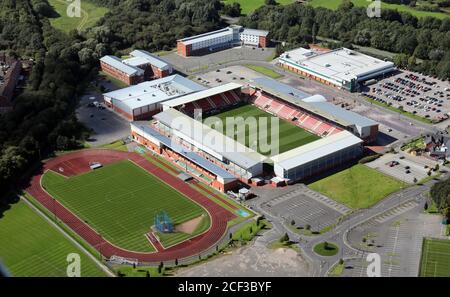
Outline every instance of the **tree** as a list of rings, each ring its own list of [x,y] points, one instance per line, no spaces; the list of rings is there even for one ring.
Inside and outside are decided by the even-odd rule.
[[[428,202],[425,202],[424,207],[425,212],[427,209],[428,211]]]
[[[275,1],[277,0],[265,0],[265,5],[277,5],[279,4]]]
[[[279,241],[282,242],[288,242],[290,239],[287,233],[285,233],[280,239]]]
[[[147,269],[146,273],[146,277],[150,277],[150,273]]]
[[[295,224],[295,220],[293,218],[291,221],[291,225],[294,226]]]
[[[176,257],[175,262],[175,266],[178,266],[178,259]]]
[[[311,229],[311,225],[310,224],[306,224],[305,227],[305,229],[309,231]]]
[[[158,274],[162,274],[163,266],[164,268],[164,264],[165,263],[161,262],[160,263],[158,266]]]

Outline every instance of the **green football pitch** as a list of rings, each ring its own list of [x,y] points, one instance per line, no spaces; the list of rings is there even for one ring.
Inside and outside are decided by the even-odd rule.
[[[227,129],[226,118],[234,118],[241,117],[246,121],[251,118],[255,118],[258,124],[258,128],[253,130],[251,135],[248,124],[245,128],[245,136],[243,135],[244,131],[241,126],[235,125],[234,130],[234,139],[264,155],[274,155],[288,151],[295,148],[314,141],[321,138],[284,120],[277,118],[278,122],[278,133],[274,133],[278,138],[278,152],[269,151],[265,150],[261,143],[270,145],[272,143],[271,130],[272,129],[271,120],[273,116],[252,105],[246,105],[230,110],[214,116],[222,122],[223,128],[222,132],[226,134]],[[267,124],[267,131],[264,131],[260,125],[260,119]],[[220,131],[219,126],[215,125],[212,127]],[[251,141],[253,145],[249,145]],[[256,143],[255,141],[251,139],[256,139]]]
[[[450,240],[425,239],[423,244],[422,253],[421,263],[420,276],[429,277],[450,277]]]
[[[189,238],[204,231],[209,228],[210,222],[209,216],[203,208],[143,169],[130,161],[126,160],[111,164],[91,172],[68,178],[51,171],[46,172],[41,183],[49,193],[97,231],[107,240],[122,248],[134,251],[143,252],[155,251],[145,235],[151,231],[155,216],[159,211],[164,211],[168,214],[175,225],[203,215],[203,220],[192,234],[177,232],[166,234],[161,238],[161,243],[167,247]]]
[[[24,202],[22,201],[12,205],[10,209],[0,212],[0,259],[5,265],[10,273],[14,276],[65,277],[68,263],[67,256],[71,253],[76,253],[80,255],[80,260],[81,276],[105,276],[104,272],[87,256],[57,230],[37,214]]]

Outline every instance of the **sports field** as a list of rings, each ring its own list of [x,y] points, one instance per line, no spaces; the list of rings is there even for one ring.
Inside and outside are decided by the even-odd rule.
[[[329,197],[354,209],[370,207],[391,193],[397,191],[406,186],[406,184],[391,177],[383,174],[362,164],[358,164],[354,166],[342,171],[310,184],[309,187]]]
[[[279,152],[266,151],[264,147],[260,147],[260,143],[264,143],[271,144],[271,121],[272,115],[265,112],[252,105],[245,105],[222,113],[214,116],[221,120],[223,124],[223,132],[227,131],[226,118],[234,118],[241,117],[245,120],[253,117],[258,122],[258,128],[250,134],[250,130],[247,125],[245,131],[245,136],[241,133],[239,134],[235,133],[235,139],[248,147],[255,149],[263,155],[273,155],[284,152],[314,141],[321,138],[286,121],[278,118],[279,122],[279,132],[277,135],[279,138]],[[265,133],[259,125],[260,119],[264,120],[266,117],[267,129],[267,133]],[[256,138],[257,139],[255,144],[252,140],[252,146],[250,146],[251,139]],[[234,131],[238,132],[238,127],[234,126]],[[242,126],[239,131],[243,131]],[[214,129],[219,127],[213,126]]]
[[[67,276],[66,272],[68,263],[67,260],[67,255],[71,253],[76,253],[80,255],[81,272],[81,276],[105,276],[104,272],[87,256],[57,230],[32,210],[29,207],[25,202],[21,201],[11,205],[11,208],[3,212],[0,209],[0,258],[13,276],[37,276],[42,277],[46,276],[57,277],[62,277]]]
[[[425,17],[429,16],[441,19],[448,17],[450,17],[450,15],[443,12],[436,12],[422,11],[409,6],[410,5],[392,4],[386,3],[381,1],[381,9],[388,9],[402,11],[407,12],[417,17]],[[323,7],[335,10],[339,7],[343,0],[310,0],[309,4],[314,7]],[[352,3],[357,7],[366,7],[373,1],[361,0],[352,0]]]
[[[139,252],[147,252],[154,251],[145,234],[151,231],[155,215],[161,211],[167,212],[175,225],[203,216],[197,227],[191,234],[179,232],[168,234],[161,238],[161,243],[165,246],[170,246],[204,231],[210,227],[210,217],[203,208],[129,160],[125,160],[108,165],[103,168],[76,176],[68,178],[49,170],[43,177],[42,184],[49,193],[97,231],[108,241],[122,248]]]
[[[224,0],[223,2],[229,4],[227,3],[232,3],[236,2],[241,4],[240,5],[242,10],[242,14],[247,14],[252,12],[265,4],[265,0]],[[282,5],[290,4],[294,2],[296,0],[277,0],[276,2]]]
[[[96,24],[96,22],[102,18],[109,10],[107,8],[99,6],[86,0],[81,0],[81,13],[80,17],[69,17],[67,13],[67,9],[70,2],[63,0],[50,0],[48,1],[58,15],[57,17],[49,19],[52,26],[64,32],[68,32],[75,29],[81,31],[86,29]]]
[[[425,239],[423,243],[421,263],[420,276],[429,277],[450,277],[450,240]]]

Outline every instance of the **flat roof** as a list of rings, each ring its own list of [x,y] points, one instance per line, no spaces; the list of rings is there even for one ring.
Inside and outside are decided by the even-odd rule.
[[[131,63],[135,62],[136,64],[138,61],[142,62],[146,60],[151,64],[160,69],[165,70],[169,70],[171,67],[171,65],[165,61],[158,57],[144,50],[134,50],[129,54],[134,58],[127,59],[122,62],[126,63],[131,60],[130,64]],[[140,65],[144,64],[145,63],[141,63]]]
[[[187,45],[196,43],[208,40],[212,38],[217,38],[233,34],[233,30],[230,26],[225,28],[221,29],[201,34],[184,38],[179,40],[180,41]]]
[[[350,122],[360,127],[368,127],[378,125],[378,123],[366,117],[360,115],[354,112],[346,110],[331,103],[327,102],[310,102],[308,103],[323,111],[334,115],[348,122]]]
[[[267,37],[269,33],[269,31],[256,29],[244,28],[241,34],[245,34],[258,36]]]
[[[258,87],[266,89],[270,89],[279,93],[283,93],[294,97],[299,99],[303,99],[308,97],[312,95],[302,91],[288,85],[279,82],[274,79],[266,77],[259,77],[252,80],[251,79],[251,84],[253,84]]]
[[[177,74],[152,81],[147,81],[139,84],[103,94],[104,97],[110,98],[121,102],[133,109],[152,104],[159,103],[181,96],[195,92],[204,90],[206,88],[192,81]]]
[[[287,170],[292,169],[305,164],[322,157],[332,154],[341,150],[363,142],[364,141],[345,130],[333,135],[320,139],[284,153],[271,157],[275,164]]]
[[[321,51],[321,52],[303,48],[299,48],[284,53],[280,56],[280,60],[289,62],[302,68],[306,68],[315,73],[340,81],[350,81],[353,79],[361,78],[371,73],[394,67],[394,63],[378,59],[346,48],[341,48],[325,52]]]
[[[211,88],[181,97],[168,101],[164,102],[164,105],[170,107],[174,107],[178,106],[203,99],[212,96],[222,93],[240,88],[243,86],[237,83],[228,83],[223,85],[222,85]]]
[[[118,57],[108,55],[103,57],[99,60],[129,75],[139,74],[143,74],[144,70],[141,69],[131,65],[128,65],[124,63]]]
[[[169,127],[187,137],[185,140],[193,142],[192,144],[209,153],[209,151],[224,157],[234,163],[245,169],[249,169],[267,159],[266,157],[251,149],[241,144],[233,139],[186,115],[174,109],[168,109],[154,116],[154,118]]]
[[[197,154],[171,141],[171,139],[161,134],[150,126],[149,127],[149,122],[138,121],[129,123],[136,128],[156,139],[165,145],[189,160],[197,164],[219,177],[229,180],[236,180],[236,177],[227,171],[204,158]]]

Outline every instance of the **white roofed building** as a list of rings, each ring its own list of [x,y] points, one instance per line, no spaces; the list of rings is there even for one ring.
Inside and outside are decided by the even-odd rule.
[[[161,111],[163,102],[196,92],[205,90],[205,87],[179,75],[172,75],[172,76],[145,82],[132,86],[103,94],[105,103],[115,111],[131,121],[150,119],[152,115]]]
[[[352,91],[357,90],[358,84],[375,77],[383,75],[395,70],[394,62],[385,61],[345,48],[341,48],[325,52],[312,50],[303,48],[299,48],[284,53],[278,58],[279,65],[289,70],[314,79],[323,83]]]

